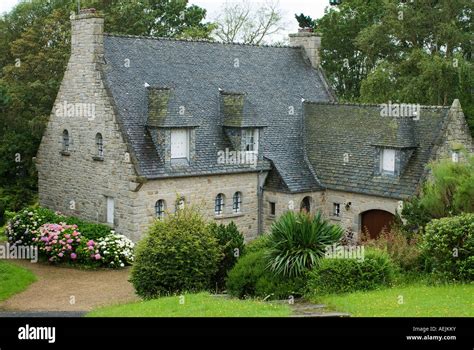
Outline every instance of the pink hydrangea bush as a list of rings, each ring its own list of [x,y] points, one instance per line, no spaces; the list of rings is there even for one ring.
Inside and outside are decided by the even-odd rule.
[[[81,234],[77,229],[77,225],[69,225],[62,223],[58,224],[45,224],[40,227],[36,236],[32,239],[34,244],[38,245],[40,252],[44,253],[50,262],[56,262],[72,260],[73,261],[77,258],[76,249],[81,243],[82,238]]]

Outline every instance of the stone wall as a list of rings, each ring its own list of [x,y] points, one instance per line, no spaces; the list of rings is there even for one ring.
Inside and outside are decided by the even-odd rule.
[[[210,220],[214,220],[218,223],[227,224],[234,221],[247,240],[255,238],[258,233],[258,200],[257,195],[258,173],[244,173],[236,174],[196,177],[163,179],[150,181],[144,184],[134,202],[134,213],[133,220],[135,227],[134,232],[145,232],[155,218],[155,202],[161,199],[165,201],[165,212],[171,213],[175,211],[176,198],[182,195],[185,199],[185,204],[198,206],[205,217]],[[215,197],[220,193],[225,195],[225,206],[223,215],[216,216],[214,212],[215,204]],[[232,209],[234,192],[241,192],[242,196],[241,213],[234,214]]]
[[[73,47],[71,56],[37,155],[39,198],[40,205],[88,220],[105,223],[107,206],[106,201],[107,196],[115,199],[115,227],[118,232],[133,236],[133,228],[129,221],[135,210],[132,204],[136,194],[132,191],[135,187],[135,170],[115,117],[113,107],[108,97],[99,72],[103,50],[102,35],[103,19],[92,13],[80,15],[72,22]],[[97,157],[96,133],[103,135],[104,159]],[[68,130],[70,143],[68,152],[63,152],[62,135],[64,130]]]
[[[307,192],[295,194],[264,190],[263,199],[263,222],[264,232],[268,232],[273,222],[286,211],[290,210],[299,211],[301,206],[301,203],[305,197],[310,197],[310,212],[314,214],[319,210],[323,210],[324,192]],[[270,210],[270,202],[275,203],[275,216],[271,215]]]
[[[448,122],[444,130],[443,137],[439,140],[435,152],[435,156],[437,159],[446,158],[451,158],[452,152],[455,151],[459,151],[463,149],[470,153],[474,153],[474,147],[472,137],[459,101],[456,99],[453,103],[450,109]],[[464,155],[460,152],[460,160],[463,160]]]

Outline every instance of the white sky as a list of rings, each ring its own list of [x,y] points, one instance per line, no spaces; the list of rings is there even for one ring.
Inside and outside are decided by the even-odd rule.
[[[319,18],[323,16],[325,7],[329,5],[329,0],[279,0],[279,6],[283,13],[283,26],[285,30],[280,36],[272,39],[279,41],[290,33],[296,32],[298,27],[296,20],[295,20],[293,15],[303,13],[309,15],[313,18]],[[206,9],[208,11],[207,20],[213,20],[224,2],[224,0],[189,0],[189,4],[194,4]],[[20,0],[0,0],[0,14],[10,11]],[[262,1],[250,1],[258,8],[258,4]]]

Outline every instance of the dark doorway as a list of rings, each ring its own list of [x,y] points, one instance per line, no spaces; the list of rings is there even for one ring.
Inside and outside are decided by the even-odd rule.
[[[305,212],[310,213],[311,207],[311,197],[307,196],[308,197],[304,197],[301,203],[300,207],[300,211],[304,211]]]
[[[361,226],[362,232],[368,232],[371,239],[377,238],[384,229],[389,229],[396,217],[391,213],[386,211],[380,210],[370,210],[361,214]]]

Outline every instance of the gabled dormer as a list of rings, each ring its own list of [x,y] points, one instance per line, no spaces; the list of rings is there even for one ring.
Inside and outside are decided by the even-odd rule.
[[[415,150],[418,146],[415,133],[415,126],[416,120],[412,117],[394,117],[387,125],[387,127],[381,130],[377,140],[371,145],[375,147],[374,176],[388,176],[399,177],[403,172],[411,158]]]
[[[251,152],[258,156],[263,133],[262,130],[265,126],[259,119],[254,107],[249,101],[246,94],[237,92],[227,92],[220,90],[220,113],[225,135],[226,135],[235,151]]]
[[[172,89],[165,87],[153,87],[149,86],[147,89],[147,104],[148,108],[147,119],[147,128],[161,161],[167,166],[188,166],[195,157],[195,128],[198,126],[189,109],[185,104],[178,101]]]

